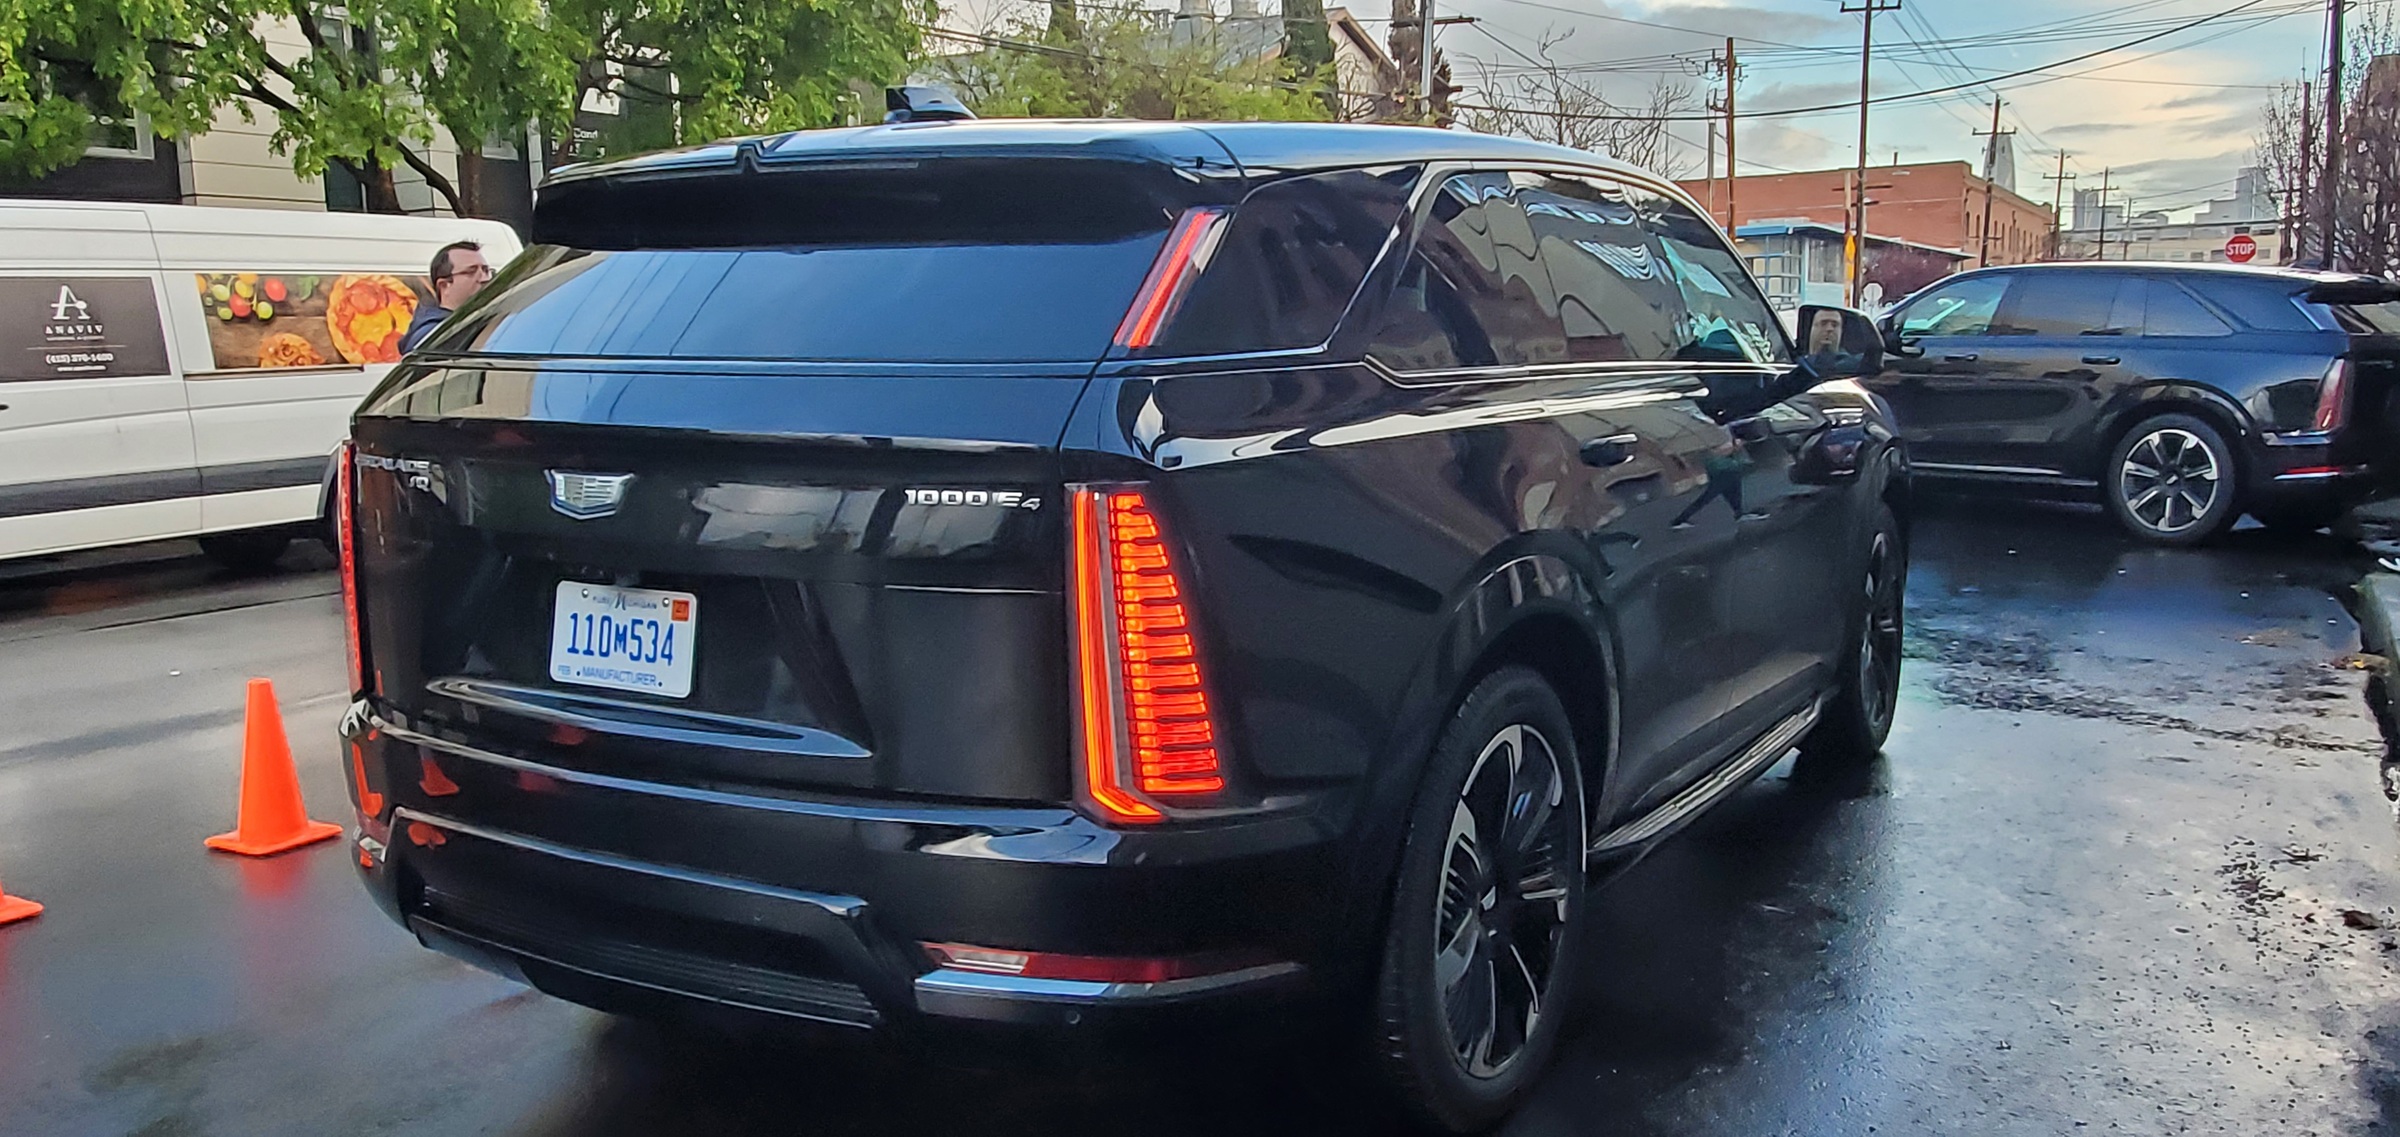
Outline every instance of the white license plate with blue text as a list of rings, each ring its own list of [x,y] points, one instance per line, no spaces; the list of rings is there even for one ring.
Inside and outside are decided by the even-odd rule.
[[[549,670],[554,681],[642,692],[680,698],[689,696],[696,646],[697,597],[690,593],[617,587],[569,581],[557,585]]]

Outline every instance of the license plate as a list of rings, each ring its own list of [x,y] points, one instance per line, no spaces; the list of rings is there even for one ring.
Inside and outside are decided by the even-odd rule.
[[[617,587],[568,581],[557,585],[550,656],[550,677],[559,682],[643,692],[679,698],[689,696],[696,645],[697,597],[690,593]]]

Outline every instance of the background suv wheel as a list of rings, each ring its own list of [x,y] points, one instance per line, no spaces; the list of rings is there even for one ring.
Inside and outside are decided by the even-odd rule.
[[[2190,545],[2205,541],[2224,531],[2239,514],[2237,468],[2230,448],[2216,428],[2198,417],[2166,413],[2137,422],[2112,447],[2101,471],[2101,492],[2110,511],[2127,530],[2143,540],[2165,545]]]
[[[1470,692],[1436,745],[1409,826],[1389,921],[1377,999],[1380,1050],[1405,1105],[1421,1119],[1454,1132],[1471,1132],[1494,1122],[1516,1104],[1547,1064],[1557,1038],[1583,906],[1584,803],[1572,732],[1558,695],[1537,673],[1509,666],[1487,676]]]

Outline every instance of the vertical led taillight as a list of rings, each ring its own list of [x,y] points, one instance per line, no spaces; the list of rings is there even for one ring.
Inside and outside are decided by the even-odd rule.
[[[351,689],[354,694],[368,690],[363,650],[357,582],[356,525],[356,456],[354,444],[345,441],[339,449],[336,479],[335,519],[337,552],[344,608],[344,623]]]
[[[1086,802],[1110,822],[1147,824],[1166,816],[1160,806],[1225,789],[1210,699],[1198,652],[1195,607],[1157,517],[1139,486],[1074,487],[1071,492],[1072,572],[1082,789]]]
[[[2338,429],[2346,423],[2349,406],[2348,388],[2349,368],[2347,359],[2337,358],[2331,364],[2322,380],[2312,420],[2312,430],[2326,432]]]
[[[1193,279],[1205,268],[1222,233],[1229,212],[1220,207],[1197,207],[1185,210],[1176,221],[1122,321],[1113,342],[1125,349],[1148,349],[1181,302]]]

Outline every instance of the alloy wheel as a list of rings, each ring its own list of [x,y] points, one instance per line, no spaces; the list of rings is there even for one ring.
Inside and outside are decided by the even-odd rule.
[[[2128,513],[2148,527],[2162,534],[2180,533],[2201,522],[2224,491],[2224,473],[2215,455],[2197,435],[2179,427],[2160,427],[2143,436],[2127,452],[2119,473],[2119,493]]]
[[[1571,874],[1580,871],[1580,804],[1566,802],[1568,787],[1555,749],[1537,729],[1521,723],[1504,726],[1482,747],[1456,803],[1444,848],[1442,885],[1436,900],[1434,978],[1452,1051],[1468,1074],[1486,1079],[1501,1074],[1524,1050],[1549,1008],[1544,1005],[1569,915]]]
[[[1889,534],[1878,532],[1875,536],[1864,581],[1866,612],[1858,655],[1859,687],[1870,722],[1879,725],[1889,722],[1896,707],[1903,648],[1901,562]]]

